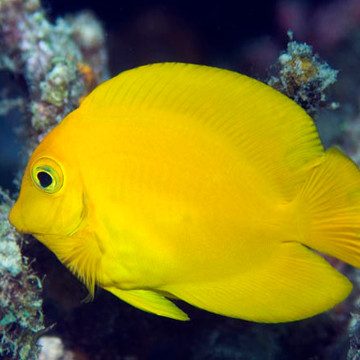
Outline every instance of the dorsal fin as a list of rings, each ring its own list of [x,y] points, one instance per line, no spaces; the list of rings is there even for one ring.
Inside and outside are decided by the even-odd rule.
[[[238,150],[243,159],[247,159],[272,185],[276,193],[286,200],[291,200],[299,190],[305,179],[307,171],[320,163],[324,152],[313,121],[297,104],[265,84],[234,72],[205,66],[177,63],[165,63],[145,66],[126,71],[96,88],[81,104],[80,111],[84,114],[91,114],[93,119],[103,119],[106,115],[120,120],[129,115],[141,118],[141,121],[146,122],[146,114],[156,114],[155,118],[166,117],[169,123],[173,121],[175,127],[180,125],[175,123],[181,121],[181,126],[193,127],[193,132],[199,131],[215,133]],[[152,122],[155,116],[149,116]]]

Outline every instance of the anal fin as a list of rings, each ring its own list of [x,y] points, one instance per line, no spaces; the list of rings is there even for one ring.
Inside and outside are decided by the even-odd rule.
[[[279,249],[269,261],[258,268],[213,282],[209,279],[199,282],[165,286],[164,290],[193,305],[211,312],[227,316],[253,321],[274,323],[298,320],[313,316],[329,309],[347,297],[352,288],[350,281],[326,262],[323,258],[301,244],[293,242],[285,242],[280,245]]]
[[[153,291],[149,290],[123,290],[113,287],[106,287],[105,289],[124,301],[142,310],[161,316],[183,321],[189,320],[189,317],[172,302],[161,295]]]

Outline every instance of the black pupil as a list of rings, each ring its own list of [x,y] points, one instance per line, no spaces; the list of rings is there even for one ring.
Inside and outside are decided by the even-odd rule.
[[[44,188],[48,187],[52,182],[53,181],[51,176],[47,173],[42,171],[37,174],[37,177],[41,186]]]

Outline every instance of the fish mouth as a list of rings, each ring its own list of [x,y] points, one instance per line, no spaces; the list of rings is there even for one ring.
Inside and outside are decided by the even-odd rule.
[[[22,219],[21,212],[19,211],[19,207],[18,202],[15,202],[8,215],[8,220],[9,222],[19,233],[26,234],[26,232],[24,229],[24,225]]]

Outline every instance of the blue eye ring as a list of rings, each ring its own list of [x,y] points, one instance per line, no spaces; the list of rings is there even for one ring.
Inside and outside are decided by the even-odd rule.
[[[58,192],[62,188],[64,180],[63,173],[61,168],[57,162],[52,159],[43,157],[34,162],[31,168],[31,177],[33,181],[37,188],[49,194],[53,194]]]

